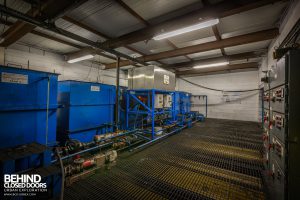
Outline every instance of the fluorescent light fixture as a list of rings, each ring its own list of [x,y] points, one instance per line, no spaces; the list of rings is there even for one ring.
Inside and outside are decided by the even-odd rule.
[[[227,65],[230,63],[227,61],[226,62],[222,62],[209,64],[198,65],[193,67],[194,69],[207,68],[211,67],[215,67]]]
[[[66,62],[71,63],[73,63],[78,62],[84,60],[90,59],[94,57],[94,55],[90,54],[86,55],[76,58],[72,59],[71,59]]]
[[[210,20],[198,23],[198,24],[193,25],[183,28],[169,32],[163,33],[153,37],[154,40],[161,40],[167,38],[168,38],[182,34],[193,31],[200,29],[207,28],[205,27],[210,27],[219,23],[219,19],[213,19],[211,20]]]

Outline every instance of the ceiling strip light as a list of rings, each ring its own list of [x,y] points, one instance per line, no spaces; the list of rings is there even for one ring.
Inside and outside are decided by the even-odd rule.
[[[94,57],[94,55],[90,54],[88,55],[82,56],[77,58],[71,59],[66,62],[71,63],[73,63],[78,62],[84,60],[90,59]]]
[[[161,40],[167,38],[168,38],[182,34],[193,31],[201,29],[208,27],[210,27],[219,23],[219,19],[213,19],[211,20],[205,21],[194,25],[179,29],[169,32],[160,34],[156,36],[153,37],[154,40]]]
[[[215,67],[227,65],[230,63],[227,61],[226,62],[222,62],[209,64],[199,65],[193,67],[194,69],[207,68],[211,67]]]

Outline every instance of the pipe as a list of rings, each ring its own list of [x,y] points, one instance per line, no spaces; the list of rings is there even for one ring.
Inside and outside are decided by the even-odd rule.
[[[68,155],[61,158],[63,160],[64,160],[71,157],[75,156],[79,154],[85,153],[93,150],[97,150],[95,149],[106,147],[113,144],[113,142],[109,142],[109,143],[98,145],[84,150],[71,154]],[[52,162],[54,162],[53,160]]]
[[[49,112],[50,96],[49,98],[50,94],[50,78],[48,75],[47,89],[47,93],[46,108],[46,130],[45,141],[46,139],[45,143],[47,147],[48,145],[48,138],[49,122]]]
[[[4,14],[12,17],[25,22],[33,25],[50,31],[66,37],[85,44],[90,45],[90,46],[103,51],[110,53],[119,57],[122,57],[131,61],[135,63],[137,63],[141,64],[145,66],[146,66],[150,65],[146,63],[137,59],[133,58],[130,56],[104,46],[99,44],[98,42],[95,42],[80,36],[73,33],[57,27],[53,24],[42,21],[28,15],[22,13],[18,11],[2,5],[0,5],[0,12]]]
[[[154,139],[139,146],[134,148],[133,150],[132,148],[132,151],[137,150],[144,147],[145,146],[146,146],[155,142],[171,135],[177,132],[182,130],[183,129],[187,127],[187,125],[186,125],[184,126],[183,126],[173,131],[172,131],[169,133],[160,137]]]
[[[114,143],[112,142],[108,143],[99,145],[86,149],[83,150],[72,154],[70,154],[66,156],[62,157],[62,160],[64,160],[73,156],[84,153],[94,150],[98,148],[100,148],[108,146]],[[119,135],[104,139],[99,141],[100,142],[104,141],[108,139],[112,139],[115,138],[128,134],[136,132],[138,130],[133,130],[120,134]],[[53,160],[50,162],[54,163],[58,160]]]
[[[116,120],[115,124],[117,125],[117,129],[118,131],[119,119],[119,94],[120,78],[119,80],[120,76],[120,67],[119,65],[120,61],[120,57],[117,57],[116,76],[116,105],[115,116]]]
[[[133,134],[135,135],[149,141],[150,139],[151,141],[151,139],[138,133]]]
[[[110,126],[114,126],[113,124],[109,124],[105,123],[106,124],[102,124],[98,126],[94,127],[87,128],[83,129],[73,130],[68,130],[67,133],[72,134],[84,132],[93,130],[97,130],[98,131],[100,129]]]
[[[62,179],[62,184],[61,189],[60,200],[63,200],[64,196],[64,188],[65,176],[63,164],[62,159],[60,155],[60,153],[57,147],[55,150],[58,158],[61,169]]]

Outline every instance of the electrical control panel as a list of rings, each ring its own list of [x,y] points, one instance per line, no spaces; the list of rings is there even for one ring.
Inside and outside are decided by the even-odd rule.
[[[263,99],[263,103],[264,107],[263,112],[263,143],[268,156],[264,155],[264,159],[268,158],[268,165],[267,169],[269,172],[270,183],[269,187],[274,194],[272,196],[276,199],[299,199],[300,169],[300,140],[299,142],[300,135],[300,114],[300,95],[299,97],[300,89],[300,50],[290,50],[279,60],[273,65],[268,73],[268,78],[264,79],[268,81],[265,85]]]
[[[172,95],[168,94],[166,94],[164,95],[163,106],[165,108],[171,108],[172,106]]]
[[[163,94],[155,94],[155,106],[153,106],[157,109],[159,109],[164,107],[164,98]]]
[[[272,196],[276,197],[276,199],[285,199],[284,196],[284,191],[283,193],[285,186],[285,174],[283,170],[279,166],[275,159],[272,159],[272,156],[270,159],[270,170],[269,175],[271,180],[272,186]]]
[[[271,109],[279,112],[284,113],[285,111],[285,86],[280,86],[271,90],[271,94],[270,99]]]
[[[285,146],[283,142],[275,136],[271,135],[270,138],[270,147],[269,145],[270,150],[270,154],[272,159],[276,161],[281,168],[282,169],[284,169],[285,155]]]
[[[286,122],[284,114],[276,111],[274,110],[272,113],[270,121],[270,133],[278,138],[283,141],[285,140],[285,126]]]

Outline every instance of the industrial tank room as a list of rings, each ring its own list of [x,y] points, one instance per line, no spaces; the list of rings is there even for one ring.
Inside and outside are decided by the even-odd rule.
[[[87,199],[104,200],[157,200],[161,199],[182,200],[300,200],[300,75],[300,0],[0,0],[0,158],[1,182],[0,200],[83,200]]]

